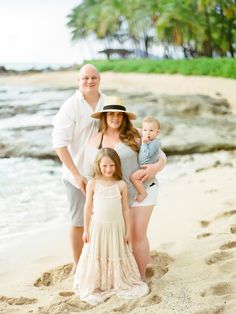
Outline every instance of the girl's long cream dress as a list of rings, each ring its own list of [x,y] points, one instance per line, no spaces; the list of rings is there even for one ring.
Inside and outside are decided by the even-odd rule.
[[[110,186],[105,186],[98,182],[95,185],[93,202],[94,206],[90,224],[90,239],[89,243],[85,243],[83,249],[77,268],[74,279],[74,292],[79,295],[80,299],[94,305],[102,302],[114,294],[123,298],[132,299],[139,298],[147,294],[149,290],[147,284],[141,281],[139,271],[130,246],[125,243],[125,227],[122,210],[121,196],[117,182]]]

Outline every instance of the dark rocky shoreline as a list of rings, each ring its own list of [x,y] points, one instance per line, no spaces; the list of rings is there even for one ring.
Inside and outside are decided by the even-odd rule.
[[[226,99],[220,98],[215,98],[203,95],[156,95],[148,93],[126,94],[122,94],[129,110],[136,112],[138,118],[133,125],[140,128],[142,118],[147,115],[156,116],[161,122],[161,133],[160,137],[162,144],[162,148],[168,156],[201,153],[209,153],[221,150],[230,151],[236,150],[236,117],[233,113],[229,104]],[[52,128],[51,123],[53,117],[61,105],[74,91],[73,89],[59,89],[55,90],[34,88],[26,90],[19,88],[14,90],[14,96],[11,96],[11,92],[6,88],[1,90],[0,105],[1,126],[0,141],[0,158],[25,157],[57,160],[56,155],[52,148],[51,139]],[[105,92],[109,95],[114,94],[114,91],[109,90]]]

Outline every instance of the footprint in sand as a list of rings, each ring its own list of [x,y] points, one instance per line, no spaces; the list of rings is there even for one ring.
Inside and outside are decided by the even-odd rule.
[[[213,234],[211,233],[204,233],[197,235],[196,238],[199,239],[205,238],[210,236]]]
[[[208,189],[210,190],[206,190],[205,193],[214,193],[218,192],[218,189]]]
[[[161,278],[164,274],[168,272],[168,266],[172,261],[173,263],[174,259],[166,253],[164,252],[151,251],[150,254],[151,260],[150,258],[150,263],[147,265],[147,269],[146,274],[147,278],[151,278],[155,276],[156,277]]]
[[[232,215],[236,215],[236,210],[229,210],[231,211],[226,211],[222,213],[219,213],[216,217],[216,218],[220,218],[231,217]]]
[[[93,306],[92,306],[85,302],[81,301],[78,297],[78,296],[73,295],[67,299],[60,300],[55,302],[48,302],[49,304],[45,306],[41,307],[38,308],[38,312],[35,313],[39,314],[59,314],[78,313],[83,313],[88,310],[91,310]]]
[[[168,267],[164,267],[156,265],[150,265],[150,263],[147,267],[146,274],[146,278],[149,279],[150,279],[155,276],[156,278],[160,278],[164,276],[168,271],[169,270]]]
[[[166,253],[162,252],[152,251],[150,254],[151,258],[150,262],[147,266],[146,274],[147,282],[152,285],[153,281],[153,280],[158,279],[164,276],[168,271],[169,270],[168,266],[172,261],[173,263],[174,259]]]
[[[221,251],[222,250],[226,250],[231,249],[236,247],[236,241],[231,241],[233,242],[228,242],[220,246]]]
[[[157,295],[155,291],[150,292],[146,297],[144,297],[142,302],[140,302],[139,306],[142,308],[148,306],[149,308],[152,304],[153,305],[161,303],[162,300],[160,296]]]
[[[65,297],[69,297],[75,294],[74,293],[73,291],[62,291],[58,293],[59,295]]]
[[[221,252],[216,252],[212,254],[205,258],[205,260],[206,264],[210,265],[218,263],[222,261],[227,260],[233,257],[233,254],[231,252],[219,251]]]
[[[234,274],[235,272],[235,279],[234,279],[236,283],[236,277],[235,268],[236,262],[236,258],[233,258],[228,260],[224,262],[223,262],[219,265],[218,266],[218,267],[222,274],[223,273]]]
[[[149,298],[148,306],[152,305],[153,304],[157,304],[161,302],[162,300],[160,296],[158,296],[155,292],[152,294],[150,294],[150,300]]]
[[[209,226],[210,222],[211,221],[201,220],[200,223],[201,227],[205,228]]]
[[[230,227],[230,231],[232,234],[236,234],[236,225],[231,225]]]
[[[221,282],[207,289],[203,292],[201,294],[202,297],[206,297],[212,295],[219,296],[231,294],[235,294],[236,293],[236,289],[233,287],[231,283],[227,282]]]
[[[236,214],[236,210],[229,210],[231,211],[226,211],[222,213],[222,212],[215,216],[216,217],[212,220],[224,218],[231,217],[231,216]],[[210,225],[211,221],[205,220],[201,220],[200,223],[201,227],[204,228],[208,227]]]
[[[153,268],[149,267],[151,268],[147,268],[146,271],[146,277],[148,278],[152,278],[153,277],[155,273]]]
[[[214,306],[211,308],[206,309],[198,311],[195,313],[193,314],[223,314],[224,312],[224,306],[222,305],[218,305],[220,306]]]
[[[174,261],[174,260],[171,256],[164,252],[151,251],[150,254],[151,259],[150,264],[151,265],[155,265],[164,267],[169,265],[170,263]]]
[[[31,298],[23,297],[15,298],[3,296],[0,296],[0,302],[4,302],[9,304],[10,305],[24,305],[36,303],[38,300],[35,298]]]
[[[38,287],[43,286],[50,286],[65,279],[69,277],[72,268],[72,264],[67,264],[65,265],[59,266],[52,270],[47,271],[49,272],[44,272],[41,277],[37,279],[34,283],[34,286]]]

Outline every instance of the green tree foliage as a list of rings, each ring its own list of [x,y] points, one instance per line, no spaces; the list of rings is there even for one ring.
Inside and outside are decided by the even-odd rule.
[[[85,61],[95,65],[100,72],[110,71],[117,72],[122,72],[126,73],[130,72],[139,73],[159,73],[176,74],[178,73],[184,75],[198,75],[205,76],[222,77],[236,79],[236,60],[232,58],[207,58],[194,58],[190,60],[185,59],[179,60],[166,60],[140,59],[129,59],[131,60],[124,59],[108,60],[89,60]]]
[[[152,45],[160,44],[166,47],[166,56],[169,57],[168,52],[168,47],[182,47],[185,57],[205,56],[209,57],[218,56],[229,56],[234,57],[236,46],[236,0],[149,0],[145,1],[141,0],[83,0],[79,5],[74,8],[68,17],[68,25],[72,33],[72,39],[76,41],[94,34],[98,40],[103,40],[106,46],[110,48],[117,43],[125,43],[127,40],[132,46],[132,48],[143,51],[145,57],[149,57],[149,50]]]

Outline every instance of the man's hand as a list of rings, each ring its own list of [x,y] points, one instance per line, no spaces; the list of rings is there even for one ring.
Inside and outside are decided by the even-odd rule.
[[[139,177],[141,178],[139,178],[141,182],[145,182],[147,180],[155,177],[157,171],[157,167],[156,164],[146,164],[139,167],[143,169],[143,174]]]
[[[78,169],[74,163],[70,154],[67,147],[61,147],[56,149],[56,152],[62,162],[69,170],[74,177],[76,181],[78,187],[82,192],[85,196],[86,190],[86,184],[87,182],[85,178],[81,176],[78,170]]]
[[[86,192],[86,188],[87,182],[86,178],[80,175],[79,175],[75,177],[77,184],[79,188],[82,192],[85,197]]]

